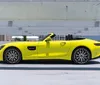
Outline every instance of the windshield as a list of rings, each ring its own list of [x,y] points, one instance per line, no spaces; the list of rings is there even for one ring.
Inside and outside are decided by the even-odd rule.
[[[42,41],[49,36],[51,35],[50,34],[46,35],[43,39],[40,40]]]

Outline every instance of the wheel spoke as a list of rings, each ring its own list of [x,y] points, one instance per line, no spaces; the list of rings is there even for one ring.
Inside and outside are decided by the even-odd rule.
[[[19,52],[15,49],[8,49],[5,54],[6,61],[10,63],[17,63],[15,62],[19,61]]]
[[[74,54],[75,62],[79,63],[83,64],[81,63],[86,63],[89,59],[90,55],[87,49],[83,48],[80,48],[76,50]]]

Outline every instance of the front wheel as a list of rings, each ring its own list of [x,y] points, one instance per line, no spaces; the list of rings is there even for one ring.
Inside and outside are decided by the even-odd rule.
[[[72,55],[72,59],[73,63],[80,64],[85,64],[90,60],[91,56],[91,54],[89,50],[83,47],[79,48],[75,49],[75,50]]]
[[[4,60],[5,63],[14,64],[19,63],[21,60],[21,53],[18,49],[14,48],[9,48],[7,49],[6,49],[3,56]]]

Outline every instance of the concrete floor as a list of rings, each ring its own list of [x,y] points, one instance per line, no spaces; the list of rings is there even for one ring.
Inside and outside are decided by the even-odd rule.
[[[0,63],[0,81],[1,79],[0,84],[3,85],[78,85],[76,84],[81,85],[99,85],[100,83],[100,59],[95,59],[97,60],[92,61],[85,65],[74,65],[70,62],[65,63],[63,62],[58,62],[54,63],[54,60],[52,63],[44,62],[34,61],[36,62],[35,64],[31,61],[32,62],[27,61],[26,63],[26,61],[21,63],[22,64],[15,64],[13,65]],[[38,62],[40,63],[38,64],[37,62]]]
[[[64,70],[46,70],[48,71],[44,70],[22,70],[24,71],[20,70],[22,71],[18,70],[12,70],[14,71],[10,70],[9,71],[7,70],[0,70],[0,77],[1,75],[0,80],[1,80],[0,83],[2,85],[78,85],[76,84],[81,85],[99,85],[100,83],[100,71],[80,71]]]

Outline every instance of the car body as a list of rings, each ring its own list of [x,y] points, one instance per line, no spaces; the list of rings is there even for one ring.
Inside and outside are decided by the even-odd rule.
[[[51,33],[45,37],[42,41],[32,41],[14,42],[7,43],[0,46],[0,60],[6,62],[6,63],[10,63],[13,64],[18,63],[22,60],[30,60],[51,59],[57,59],[70,60],[75,63],[80,64],[84,64],[88,62],[89,62],[89,60],[96,58],[100,56],[100,42],[94,40],[83,38],[72,39],[64,40],[52,40],[53,37],[55,37],[55,34],[53,33]]]

